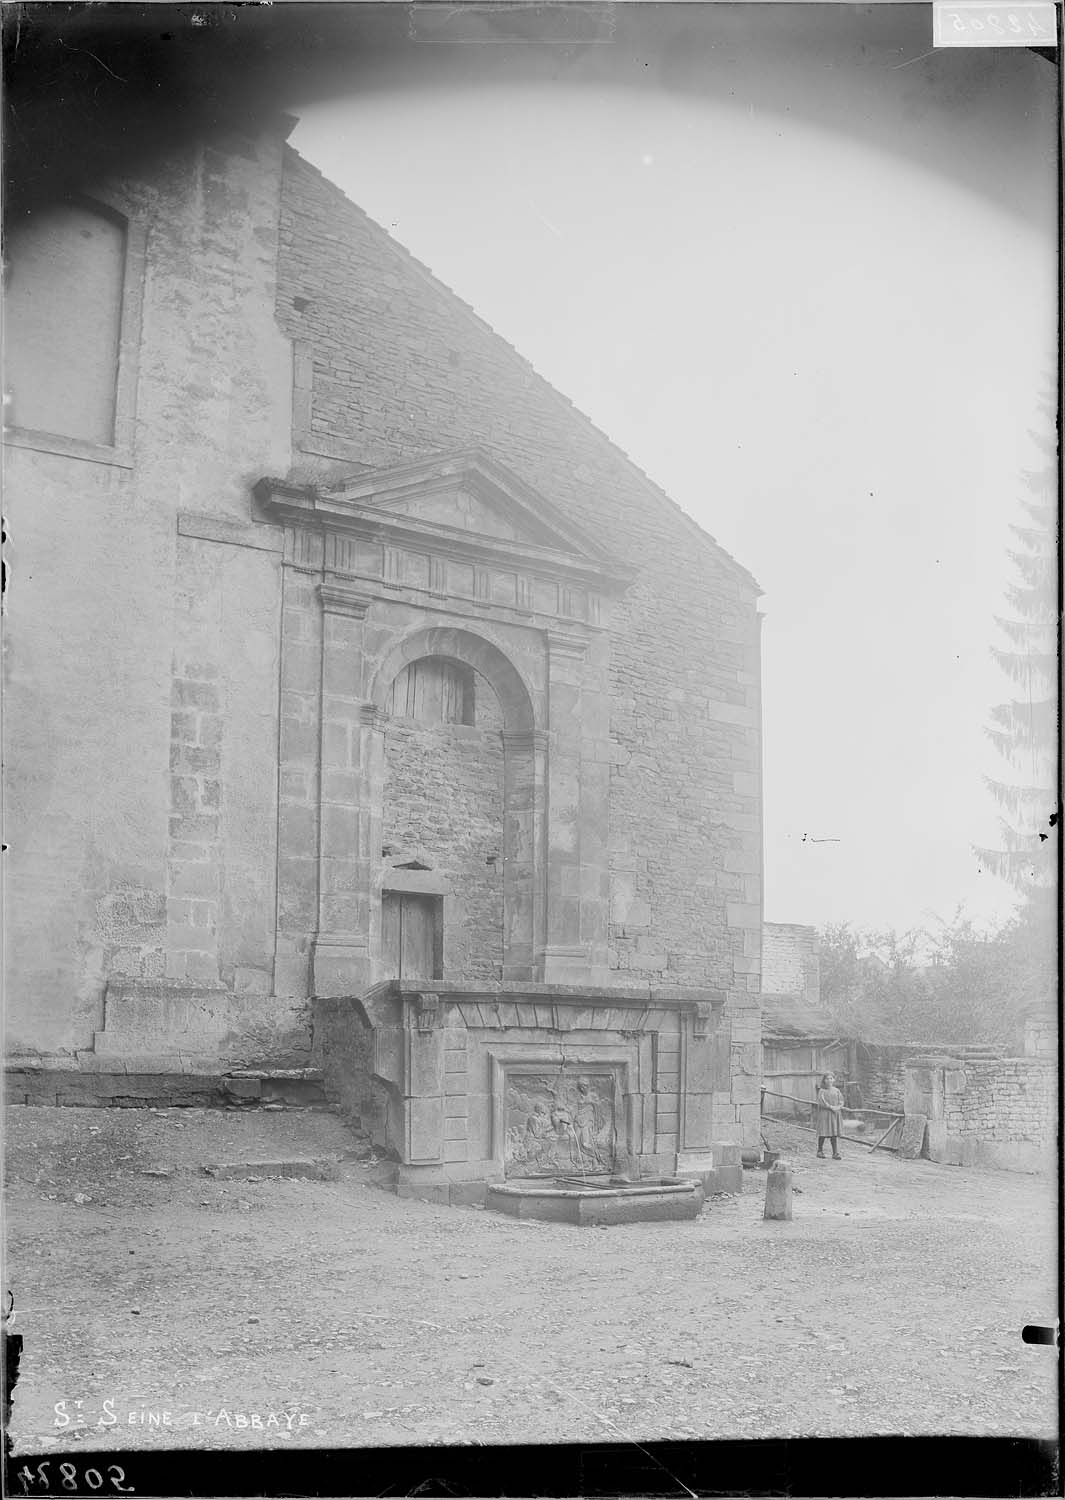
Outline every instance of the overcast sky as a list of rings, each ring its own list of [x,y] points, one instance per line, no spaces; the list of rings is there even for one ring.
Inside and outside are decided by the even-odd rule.
[[[1024,492],[1019,472],[1042,461],[1027,435],[1055,378],[1055,68],[1027,51],[929,54],[929,7],[648,7],[616,43],[584,48],[413,46],[360,79],[345,97],[303,107],[291,142],[519,349],[757,577],[764,591],[766,913],[768,920],[908,928],[965,907],[978,920],[1005,916],[1014,898],[977,863],[971,844],[994,841],[997,813],[982,777],[1003,772],[982,732],[989,706],[1010,695],[989,654],[1010,570],[1004,551]]]

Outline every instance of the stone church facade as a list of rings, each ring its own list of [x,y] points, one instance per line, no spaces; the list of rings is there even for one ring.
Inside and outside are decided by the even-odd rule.
[[[283,120],[170,147],[137,177],[93,183],[18,220],[9,238],[7,712],[7,1050],[15,1066],[86,1074],[219,1073],[321,1066],[341,1079],[416,1185],[559,1169],[539,1124],[554,1111],[595,1168],[672,1171],[726,1143],[757,1142],[761,901],[759,590],[750,576],[500,338],[286,144]]]

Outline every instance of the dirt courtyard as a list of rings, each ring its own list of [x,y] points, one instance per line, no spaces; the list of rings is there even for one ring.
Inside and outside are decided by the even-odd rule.
[[[713,1200],[698,1221],[582,1229],[398,1199],[379,1187],[380,1168],[342,1158],[354,1141],[329,1113],[11,1108],[7,1110],[7,1278],[25,1345],[12,1422],[15,1455],[101,1445],[111,1449],[422,1445],[893,1434],[1056,1436],[1057,1388],[1054,1350],[1021,1342],[1021,1328],[1056,1318],[1056,1191],[1045,1179],[906,1161],[851,1145],[843,1162],[815,1160],[808,1138],[769,1126],[771,1142],[788,1147],[797,1191],[792,1223],[763,1222],[764,1171],[745,1171],[742,1195]],[[335,1181],[210,1179],[205,1164],[299,1156],[336,1160]]]

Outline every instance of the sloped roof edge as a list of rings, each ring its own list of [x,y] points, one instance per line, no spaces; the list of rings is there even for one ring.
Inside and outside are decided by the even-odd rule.
[[[763,1035],[784,1040],[806,1040],[843,1039],[844,1031],[822,1007],[807,1004],[798,994],[762,994],[762,1009]]]
[[[307,158],[286,142],[283,150],[304,168],[319,178],[334,193],[363,219],[373,234],[386,242],[392,252],[402,259],[418,277],[451,301],[464,317],[497,340],[559,404],[564,406],[624,461],[658,503],[666,506],[676,514],[705,547],[712,551],[716,559],[760,596],[764,592],[753,575],[641,468],[632,458],[568,397],[547,380],[516,347],[500,334],[468,303],[442,281]]]

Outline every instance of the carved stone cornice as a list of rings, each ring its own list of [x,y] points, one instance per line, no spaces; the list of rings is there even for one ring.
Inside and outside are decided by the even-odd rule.
[[[359,710],[359,717],[361,725],[374,729],[382,729],[388,721],[389,717],[385,710],[373,703],[364,703]]]
[[[275,522],[312,532],[328,531],[400,551],[409,550],[474,565],[478,570],[502,570],[522,576],[515,588],[517,609],[531,608],[534,577],[558,580],[561,588],[560,614],[583,616],[585,594],[622,591],[635,575],[565,512],[487,454],[475,449],[354,473],[329,483],[299,483],[267,476],[255,483],[254,493],[263,514]],[[500,521],[498,528],[456,526],[446,499],[457,492],[474,498]],[[440,567],[433,568],[426,586],[433,593],[440,588]],[[383,579],[393,583],[386,559]]]
[[[360,620],[364,618],[373,599],[360,590],[339,582],[324,582],[318,585],[317,593],[324,612],[341,615]]]
[[[425,1034],[432,1032],[436,1027],[439,1014],[440,1002],[438,994],[430,991],[417,993],[413,998],[417,1032]]]
[[[552,657],[579,660],[583,658],[587,650],[588,642],[586,638],[574,634],[552,630],[548,630],[546,634],[550,653]]]
[[[501,738],[505,751],[513,752],[532,751],[546,751],[549,743],[549,736],[548,731],[540,729],[529,730],[501,730]]]

